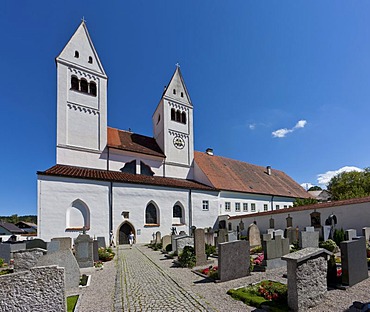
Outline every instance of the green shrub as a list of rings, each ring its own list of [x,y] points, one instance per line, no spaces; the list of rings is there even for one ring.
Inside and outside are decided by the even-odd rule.
[[[0,268],[2,268],[4,264],[4,259],[0,258]]]
[[[250,249],[250,253],[253,254],[259,253],[263,251],[262,248],[262,246],[257,246],[255,247],[254,247]]]
[[[193,247],[189,246],[185,246],[181,254],[179,255],[178,260],[179,263],[181,267],[186,267],[190,268],[194,267],[196,262],[195,251]]]
[[[115,254],[112,250],[112,249],[108,247],[109,248],[100,247],[98,250],[99,260],[104,261],[104,262],[112,260],[115,255]]]
[[[339,246],[341,242],[345,240],[345,233],[342,227],[340,230],[335,229],[333,237],[333,239],[338,246]]]
[[[207,256],[207,260],[208,259],[210,255],[215,253],[216,251],[216,247],[209,244],[205,244],[205,252]]]
[[[330,239],[328,239],[328,240],[324,242],[320,242],[319,245],[320,247],[325,249],[331,252],[332,252],[338,247],[336,243],[334,243],[336,242]]]

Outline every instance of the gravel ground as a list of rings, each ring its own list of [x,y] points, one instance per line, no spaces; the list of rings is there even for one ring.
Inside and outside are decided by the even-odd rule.
[[[174,267],[172,261],[165,258],[163,254],[158,251],[154,251],[142,245],[135,245],[136,248],[171,277],[177,283],[184,289],[197,296],[214,310],[227,312],[234,311],[261,311],[253,307],[249,307],[239,301],[233,299],[225,293],[228,289],[242,287],[265,279],[269,279],[286,283],[287,281],[282,275],[287,272],[285,268],[276,269],[265,272],[253,272],[251,276],[246,277],[231,281],[220,283],[215,283],[207,281],[202,277],[195,274],[190,269]],[[116,259],[104,265],[104,270],[96,271],[89,268],[92,278],[90,286],[78,291],[81,295],[80,306],[78,311],[113,311],[114,301],[114,291],[117,267],[116,266],[117,261]],[[329,290],[325,300],[319,305],[307,311],[311,312],[330,312],[347,311],[354,301],[370,302],[370,277],[364,281],[346,290]],[[217,265],[217,259],[214,259],[214,265]]]

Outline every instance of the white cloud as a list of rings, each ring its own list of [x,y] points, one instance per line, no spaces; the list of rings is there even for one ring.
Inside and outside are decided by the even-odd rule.
[[[314,185],[308,182],[306,183],[301,183],[300,185],[306,190],[307,190],[312,187],[314,186]]]
[[[337,170],[332,171],[328,171],[324,173],[316,175],[318,176],[317,180],[320,185],[325,185],[325,186],[330,182],[331,178],[338,174],[343,172],[358,171],[362,171],[364,170],[357,167],[351,166],[345,166]]]
[[[275,131],[272,132],[272,136],[274,137],[281,138],[285,137],[287,134],[292,132],[300,128],[304,128],[307,123],[307,121],[305,120],[299,120],[293,128],[289,129],[285,128],[279,129]]]
[[[256,124],[249,124],[249,128],[250,130],[254,130],[256,128]]]

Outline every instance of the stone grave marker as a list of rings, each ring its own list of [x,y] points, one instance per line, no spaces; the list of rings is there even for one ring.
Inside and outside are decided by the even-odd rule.
[[[326,241],[329,239],[331,231],[331,226],[329,225],[325,225],[322,227],[323,233],[323,240]]]
[[[28,270],[35,266],[38,261],[40,257],[47,253],[47,250],[39,248],[35,248],[31,249],[20,250],[13,252],[14,266],[14,270],[17,271]]]
[[[262,247],[264,252],[264,259],[262,265],[266,267],[266,269],[271,269],[281,267],[285,265],[285,262],[281,260],[281,257],[289,253],[290,250],[289,245],[289,240],[281,237],[280,235],[276,236],[272,240],[269,234],[264,234],[263,237]]]
[[[280,237],[284,238],[284,231],[280,229],[276,229],[278,230],[274,230],[274,237],[278,236],[282,236]]]
[[[217,239],[218,243],[220,243],[227,242],[228,240],[228,231],[225,229],[219,229]]]
[[[228,240],[229,242],[238,240],[237,235],[238,234],[234,231],[230,231],[229,233],[228,231]]]
[[[205,236],[204,229],[196,228],[194,234],[194,246],[196,258],[196,266],[199,266],[204,265],[207,263],[207,259],[205,251]]]
[[[249,242],[251,248],[258,246],[261,246],[261,237],[259,229],[257,225],[253,223],[249,225],[248,230],[248,234],[247,234]]]
[[[47,243],[41,239],[34,239],[26,241],[26,249],[30,249],[39,248],[46,250],[47,250]]]
[[[80,234],[75,240],[75,256],[80,268],[92,267],[94,263],[93,258],[93,239],[87,234]]]
[[[310,231],[312,230],[307,231],[308,227],[306,227],[306,231],[301,231],[299,234],[299,244],[300,248],[305,249],[303,248],[311,247],[318,248],[319,244],[319,232],[317,231]]]
[[[282,257],[283,260],[287,261],[288,294],[288,305],[293,311],[304,312],[320,303],[325,297],[327,290],[327,283],[326,279],[327,269],[327,257],[333,254],[322,248],[317,248],[309,247],[293,253],[291,253]]]
[[[47,254],[38,259],[36,266],[38,267],[43,266],[57,265],[59,267],[64,267],[65,275],[65,286],[67,290],[78,287],[80,280],[80,269],[76,259],[73,254],[71,249],[58,250],[50,254]]]
[[[249,270],[250,262],[250,247],[249,242],[245,240],[230,242],[218,244],[218,272],[220,281],[226,281],[244,277],[250,274]]]
[[[210,245],[214,245],[215,241],[214,243],[214,237],[215,233],[213,231],[209,231],[205,233],[205,243]]]
[[[271,239],[273,239],[274,235],[274,231],[276,230],[273,229],[267,229],[267,234],[269,234]]]
[[[72,239],[69,237],[58,237],[56,238],[52,238],[51,241],[58,241],[60,245],[60,250],[64,250],[71,249],[72,247]]]
[[[177,249],[176,245],[177,247],[176,243],[176,239],[183,237],[187,237],[187,235],[186,234],[182,234],[180,235],[171,235],[171,239],[172,251],[175,251],[175,253]]]
[[[104,247],[102,248],[106,248],[106,242],[105,237],[97,237],[98,245],[99,248]]]
[[[363,229],[362,227],[362,231],[364,238],[365,236],[365,239],[367,242],[370,241],[370,227],[364,227]]]
[[[295,242],[297,242],[299,239],[299,232],[297,228],[289,227],[285,230],[285,237],[289,239],[289,243],[292,244]]]
[[[26,248],[26,244],[24,243],[0,243],[0,258],[4,259],[4,262],[9,264],[11,258],[12,259],[13,257],[13,252],[20,250],[25,250]]]
[[[47,253],[50,254],[52,253],[60,250],[60,242],[58,241],[53,240],[47,243]]]
[[[95,262],[99,261],[99,252],[98,254],[99,245],[97,240],[93,240],[93,261]]]
[[[162,237],[162,249],[165,250],[166,250],[166,247],[171,244],[171,237],[170,235],[166,235]]]
[[[315,227],[311,226],[307,227],[305,227],[305,231],[308,232],[314,232],[315,231]]]
[[[161,242],[161,232],[159,231],[158,230],[155,234],[155,244],[160,244]]]
[[[352,241],[344,241],[340,243],[341,256],[342,270],[342,284],[345,285],[352,286],[362,281],[368,277],[368,270],[366,250],[366,242],[364,237],[355,237]]]
[[[345,239],[346,241],[350,241],[353,240],[354,237],[357,237],[357,233],[355,229],[349,229],[345,231]]]
[[[194,247],[194,238],[189,236],[182,236],[180,237],[175,239],[176,249],[177,255],[180,255],[182,252],[185,246],[189,246]]]

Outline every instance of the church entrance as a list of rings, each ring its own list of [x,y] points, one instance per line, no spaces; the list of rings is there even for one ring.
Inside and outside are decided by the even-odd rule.
[[[119,245],[125,244],[129,244],[128,236],[132,231],[135,235],[135,231],[133,226],[128,222],[124,222],[121,226],[119,230]]]

